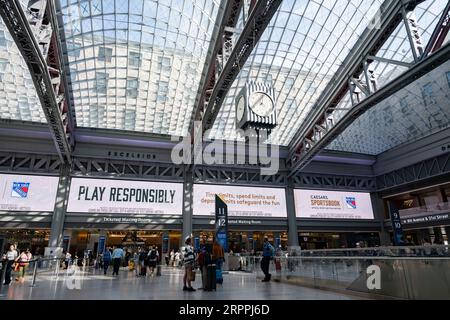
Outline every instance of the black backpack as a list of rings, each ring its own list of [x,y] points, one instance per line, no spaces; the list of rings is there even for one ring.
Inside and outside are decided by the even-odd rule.
[[[151,250],[149,256],[149,260],[151,261],[155,261],[156,259],[157,253],[156,255],[156,250]]]

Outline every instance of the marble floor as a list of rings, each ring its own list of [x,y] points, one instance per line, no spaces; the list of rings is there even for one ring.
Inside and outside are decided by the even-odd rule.
[[[31,281],[30,276],[24,284],[13,283],[9,286],[3,286],[0,292],[0,299],[25,300],[41,299],[46,300],[52,299],[59,300],[158,300],[282,300],[286,299],[293,300],[342,300],[359,299],[356,297],[334,292],[302,287],[294,285],[275,282],[263,283],[252,273],[232,272],[224,275],[224,285],[218,285],[216,291],[208,292],[201,290],[194,292],[182,292],[182,273],[181,269],[162,268],[162,276],[136,277],[134,273],[124,269],[120,271],[118,277],[111,277],[111,271],[105,277],[100,270],[94,270],[87,272],[78,272],[74,274],[69,274],[64,271],[58,275],[42,273],[38,274],[35,287],[31,287]],[[194,283],[194,288],[201,287],[201,280],[198,273],[197,279]]]

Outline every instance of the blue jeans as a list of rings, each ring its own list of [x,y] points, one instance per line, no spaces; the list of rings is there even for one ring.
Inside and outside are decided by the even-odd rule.
[[[223,260],[224,259],[217,259],[215,263],[216,265],[216,269],[221,270],[222,270]]]

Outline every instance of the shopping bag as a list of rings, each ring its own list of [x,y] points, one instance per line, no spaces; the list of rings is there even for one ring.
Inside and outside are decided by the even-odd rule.
[[[195,277],[196,273],[194,269],[193,271],[192,269],[190,279],[191,282],[195,281]]]

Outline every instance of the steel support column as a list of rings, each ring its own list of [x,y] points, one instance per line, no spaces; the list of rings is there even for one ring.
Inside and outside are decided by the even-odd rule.
[[[59,86],[54,86],[52,81],[51,70],[47,64],[43,54],[48,48],[42,51],[30,25],[27,16],[23,10],[19,0],[0,0],[0,14],[3,20],[19,49],[29,69],[47,121],[59,156],[62,162],[67,163],[71,163],[71,147],[66,134],[66,128],[63,122],[63,115],[57,95],[59,91]]]
[[[61,170],[58,186],[53,216],[51,225],[51,229],[49,243],[49,248],[62,248],[63,242],[63,233],[67,202],[70,179],[69,174],[70,170],[68,166],[64,166]]]

